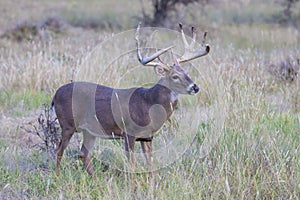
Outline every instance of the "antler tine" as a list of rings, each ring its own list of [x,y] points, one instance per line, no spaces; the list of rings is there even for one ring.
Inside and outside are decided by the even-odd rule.
[[[203,47],[205,44],[207,33],[207,31],[205,31],[203,36],[202,45]]]
[[[199,49],[195,48],[197,49],[194,48],[196,41],[196,32],[194,27],[190,28],[192,29],[192,41],[189,45],[187,42],[185,35],[183,31],[182,24],[179,24],[179,26],[181,30],[182,37],[185,48],[185,52],[183,56],[180,58],[178,60],[179,63],[190,61],[197,58],[204,56],[208,54],[210,50],[210,48],[208,44],[204,45],[207,34],[207,32],[204,33],[203,39]],[[204,48],[204,49],[202,48],[203,46]]]
[[[184,33],[183,28],[181,23],[179,23],[180,31],[181,29],[182,39],[184,43],[185,48],[188,48],[189,45],[187,41]]]
[[[190,45],[190,49],[193,49],[196,42],[196,35],[197,35],[194,27],[192,26],[191,30],[192,32],[192,41]]]
[[[159,61],[157,62],[152,61],[154,60],[160,56],[161,55],[168,51],[170,49],[174,47],[172,46],[168,47],[160,50],[155,53],[152,55],[148,57],[143,57],[145,56],[141,54],[140,49],[139,35],[140,27],[141,23],[139,23],[137,27],[135,36],[137,52],[137,56],[140,63],[146,66],[155,66],[159,65],[165,67],[165,68],[169,66],[165,64],[159,59]]]

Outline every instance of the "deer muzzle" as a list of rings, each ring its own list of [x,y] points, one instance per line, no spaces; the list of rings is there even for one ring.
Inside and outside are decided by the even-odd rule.
[[[199,92],[199,87],[195,84],[191,84],[189,87],[188,92],[190,95],[194,95]]]

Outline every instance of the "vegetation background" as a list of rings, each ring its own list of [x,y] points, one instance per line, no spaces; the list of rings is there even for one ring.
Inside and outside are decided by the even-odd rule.
[[[101,164],[101,149],[100,145],[95,149],[94,158],[98,177],[94,180],[85,172],[77,158],[77,152],[81,140],[80,136],[74,137],[62,163],[63,169],[60,176],[55,175],[55,160],[45,148],[45,143],[37,134],[40,130],[30,133],[21,127],[36,125],[43,103],[49,104],[56,89],[61,85],[73,81],[79,67],[85,64],[87,59],[98,59],[89,54],[101,43],[117,33],[134,28],[139,21],[153,25],[155,21],[155,1],[131,0],[43,1],[30,0],[24,1],[1,1],[0,6],[0,199],[180,199],[300,199],[300,157],[299,80],[298,75],[300,59],[300,2],[292,0],[233,0],[187,1],[177,4],[167,11],[166,17],[156,25],[175,29],[179,21],[187,27],[194,25],[199,32],[208,31],[208,41],[212,49],[208,56],[192,62],[197,68],[197,73],[189,72],[201,87],[201,94],[193,98],[182,97],[181,113],[197,112],[193,119],[185,118],[178,120],[176,129],[182,132],[195,132],[196,137],[190,148],[178,161],[156,173],[156,183],[154,191],[150,189],[150,181],[147,174],[136,174],[130,175]],[[92,68],[100,71],[99,77],[94,77],[95,71],[89,69],[86,74],[109,86],[117,86],[121,76],[130,66],[123,63],[108,69],[102,68],[100,58],[98,64]],[[201,110],[214,105],[223,106],[226,115],[221,129],[215,124],[221,117],[216,115],[209,120],[203,120]],[[213,135],[220,130],[222,134],[206,156],[201,156],[202,143],[208,136]],[[151,81],[156,81],[157,77],[133,77],[124,86],[139,86]],[[189,127],[191,120],[199,122],[197,127]],[[181,118],[175,113],[174,120]],[[117,44],[119,48],[127,44]]]

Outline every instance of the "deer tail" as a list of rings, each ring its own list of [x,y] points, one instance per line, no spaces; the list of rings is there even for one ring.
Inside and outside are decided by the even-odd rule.
[[[53,113],[53,114],[55,117],[56,119],[56,114],[55,109],[54,105],[55,107],[54,102],[52,99],[51,105],[51,109]]]

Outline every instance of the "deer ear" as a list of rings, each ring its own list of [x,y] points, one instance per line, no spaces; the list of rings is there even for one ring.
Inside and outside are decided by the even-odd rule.
[[[165,77],[167,74],[168,70],[160,66],[155,66],[154,69],[156,74],[162,77]]]

